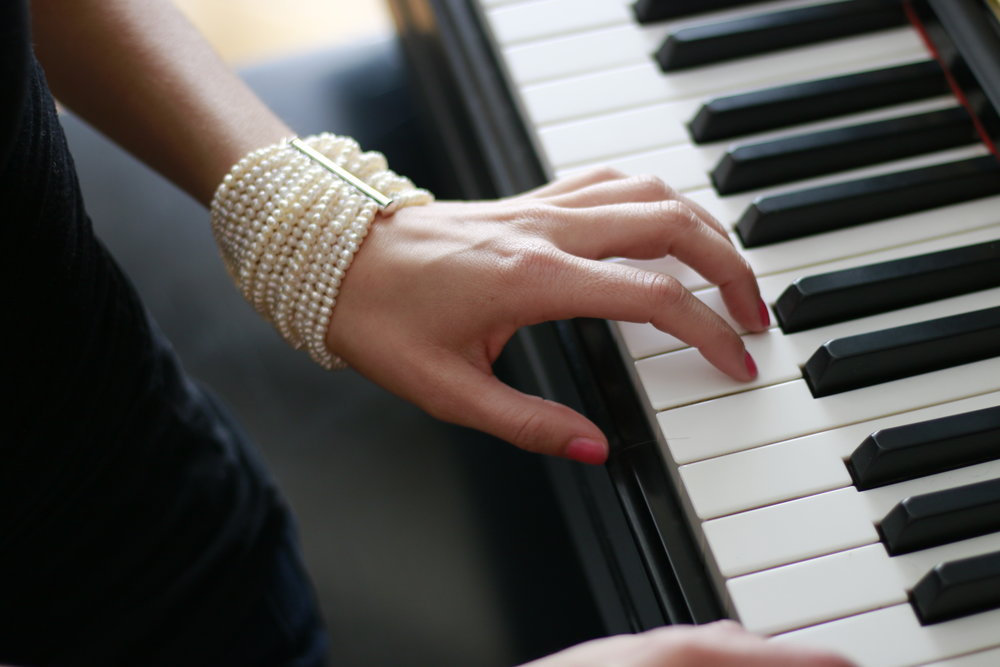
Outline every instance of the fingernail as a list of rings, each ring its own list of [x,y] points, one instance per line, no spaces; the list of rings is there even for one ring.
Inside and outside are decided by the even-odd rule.
[[[578,437],[571,440],[564,450],[564,456],[569,459],[588,464],[602,464],[606,461],[608,453],[608,448],[606,444],[589,438]]]
[[[745,352],[745,365],[750,375],[750,379],[756,378],[758,374],[758,370],[756,364],[754,360],[749,352]]]
[[[761,299],[759,302],[759,309],[760,317],[763,327],[768,328],[771,322],[769,311],[765,302]]]

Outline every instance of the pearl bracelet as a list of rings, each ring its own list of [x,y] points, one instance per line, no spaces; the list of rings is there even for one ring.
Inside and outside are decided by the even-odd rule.
[[[376,152],[362,152],[354,139],[325,133],[301,139],[294,138],[251,152],[234,165],[215,193],[210,206],[212,229],[227,269],[242,293],[260,314],[272,323],[294,349],[305,348],[314,360],[326,369],[345,368],[345,362],[328,349],[325,342],[329,323],[345,274],[378,213],[390,214],[400,207],[430,203],[434,196],[388,169],[384,156]]]

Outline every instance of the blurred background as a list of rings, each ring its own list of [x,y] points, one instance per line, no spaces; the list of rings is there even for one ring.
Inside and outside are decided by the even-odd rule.
[[[209,39],[228,62],[239,65],[304,53],[338,44],[388,35],[392,29],[390,18],[384,3],[379,0],[175,0],[176,4]]]

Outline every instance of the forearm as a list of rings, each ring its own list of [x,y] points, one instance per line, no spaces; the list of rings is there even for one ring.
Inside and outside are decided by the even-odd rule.
[[[169,0],[32,0],[35,47],[57,99],[204,204],[208,203],[226,171],[247,152],[290,135],[291,131],[239,80]]]

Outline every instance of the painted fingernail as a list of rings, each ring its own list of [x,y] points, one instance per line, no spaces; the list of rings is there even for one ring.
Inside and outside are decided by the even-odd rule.
[[[749,352],[745,352],[745,365],[750,375],[749,379],[753,379],[757,377],[758,373],[757,365],[752,357]]]
[[[765,302],[761,299],[759,302],[759,307],[760,319],[764,328],[770,327],[771,321],[769,311]]]
[[[608,448],[606,444],[589,438],[582,437],[578,437],[571,440],[564,450],[564,456],[569,459],[588,464],[602,464],[606,461],[608,453]]]

